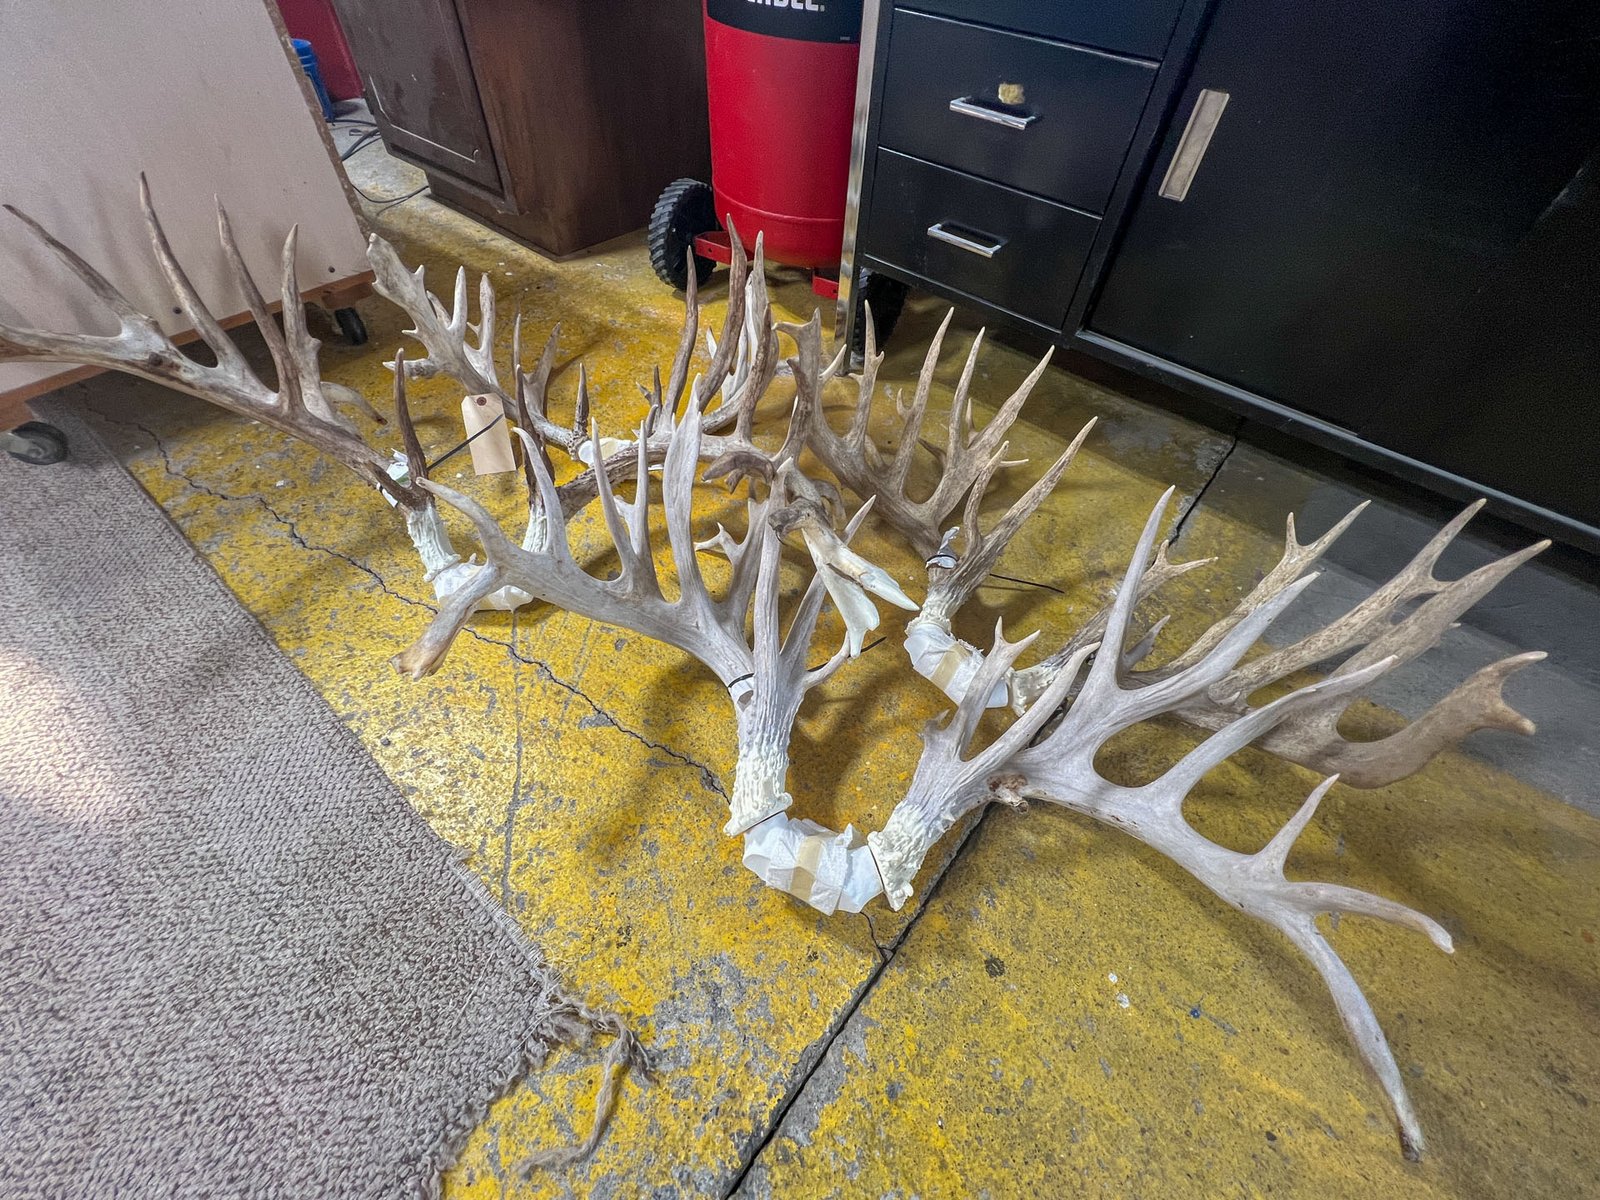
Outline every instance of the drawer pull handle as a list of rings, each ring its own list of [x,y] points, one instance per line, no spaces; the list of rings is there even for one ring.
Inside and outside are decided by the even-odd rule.
[[[946,227],[946,222],[938,222],[928,228],[926,232],[929,237],[986,259],[992,258],[1006,243],[1006,238],[999,238],[969,230],[959,232]]]
[[[1038,114],[1032,113],[1023,115],[1001,109],[972,96],[964,96],[949,101],[949,111],[1016,130],[1024,130],[1038,119]]]
[[[1158,190],[1159,197],[1180,202],[1184,200],[1206,153],[1229,99],[1229,92],[1204,88],[1199,93],[1166,173]]]

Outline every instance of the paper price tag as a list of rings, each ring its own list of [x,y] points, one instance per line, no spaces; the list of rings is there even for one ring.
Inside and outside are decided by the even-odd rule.
[[[508,424],[503,418],[503,410],[499,400],[491,395],[466,396],[462,402],[462,414],[474,471],[478,475],[508,472],[516,469]]]

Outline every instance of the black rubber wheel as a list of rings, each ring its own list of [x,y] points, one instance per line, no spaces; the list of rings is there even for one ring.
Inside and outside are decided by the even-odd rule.
[[[7,451],[17,461],[35,465],[49,465],[63,461],[68,456],[68,444],[65,436],[61,430],[46,422],[26,422],[3,435]]]
[[[696,237],[722,228],[716,217],[714,195],[710,186],[697,180],[685,178],[674,181],[662,192],[656,203],[649,223],[647,240],[651,264],[659,279],[676,290],[685,290],[688,280],[687,256]],[[696,283],[701,286],[708,281],[716,266],[712,259],[694,255]]]
[[[852,335],[852,356],[864,356],[866,324],[864,305],[870,305],[874,327],[876,343],[880,350],[887,343],[901,314],[908,291],[907,284],[864,268],[858,273],[856,293],[856,315]]]
[[[333,315],[343,336],[350,345],[357,346],[367,343],[368,333],[363,320],[358,311],[353,306],[334,309]]]

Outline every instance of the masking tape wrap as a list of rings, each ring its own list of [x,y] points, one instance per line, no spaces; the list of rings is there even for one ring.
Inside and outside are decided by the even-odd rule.
[[[904,646],[915,670],[936,685],[950,699],[959,702],[985,660],[982,652],[970,645],[957,639],[946,630],[932,624],[914,621],[908,626]],[[987,708],[1005,707],[1009,701],[1009,688],[1006,682],[996,684],[986,703]]]
[[[882,892],[882,882],[867,843],[850,825],[840,834],[807,819],[794,819],[779,813],[746,832],[743,863],[769,886],[798,898],[826,915],[839,910],[856,914]]]

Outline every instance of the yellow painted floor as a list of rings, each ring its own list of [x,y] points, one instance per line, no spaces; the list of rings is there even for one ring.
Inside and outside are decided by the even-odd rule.
[[[1276,935],[1222,905],[1176,868],[1118,835],[1055,811],[992,812],[963,847],[949,837],[904,912],[824,918],[767,889],[739,865],[739,842],[720,836],[734,739],[721,688],[681,653],[549,608],[479,616],[436,677],[408,683],[386,661],[425,626],[430,599],[394,514],[344,472],[268,431],[152,387],[110,376],[73,389],[132,469],[441,834],[453,843],[587,1001],[617,1010],[640,1032],[659,1068],[654,1083],[629,1082],[610,1132],[588,1164],[523,1182],[514,1169],[522,1154],[588,1128],[596,1053],[569,1052],[498,1104],[446,1181],[449,1197],[550,1196],[863,1196],[1580,1196],[1600,1193],[1600,823],[1460,753],[1378,794],[1335,789],[1295,856],[1294,871],[1372,888],[1438,916],[1457,938],[1453,958],[1391,928],[1349,919],[1334,935],[1383,1020],[1431,1140],[1424,1163],[1402,1162],[1378,1092],[1362,1075],[1318,979]],[[962,633],[981,641],[1002,612],[1012,633],[1043,626],[1047,644],[1098,603],[1166,484],[1194,497],[1227,449],[1227,437],[1051,369],[1012,442],[1042,467],[1091,414],[1103,421],[1059,492],[1014,546],[1002,570],[1065,590],[996,585],[964,614]],[[617,429],[640,414],[636,383],[670,360],[681,311],[634,241],[557,266],[423,200],[384,212],[379,225],[442,291],[457,261],[495,277],[504,314],[520,306],[533,331],[563,323],[556,407],[569,403],[579,357],[588,363],[601,421]],[[879,828],[916,762],[918,727],[945,705],[905,667],[892,614],[889,639],[811,698],[794,742],[795,814]],[[1282,532],[1199,509],[1184,532],[1183,555],[1222,554],[1221,564],[1181,580],[1170,647],[1201,629],[1274,561]],[[1209,776],[1189,806],[1201,828],[1237,848],[1257,847],[1304,799],[1312,777],[1253,751]],[[382,397],[403,319],[376,297],[363,305],[372,341],[358,350],[325,333],[325,375]],[[1189,743],[1181,731],[1152,727],[1111,747],[1108,773],[1150,774]],[[434,452],[458,440],[458,395],[437,381],[414,390],[423,439]],[[897,330],[883,377],[909,383],[940,310],[915,305]],[[989,348],[978,393],[1001,399],[1032,363],[1015,349]],[[520,502],[515,479],[458,480],[444,470],[511,519]],[[865,544],[916,595],[920,564],[876,534]],[[777,300],[799,317],[814,303],[799,276],[775,275]],[[946,396],[974,328],[959,321],[940,378]]]

